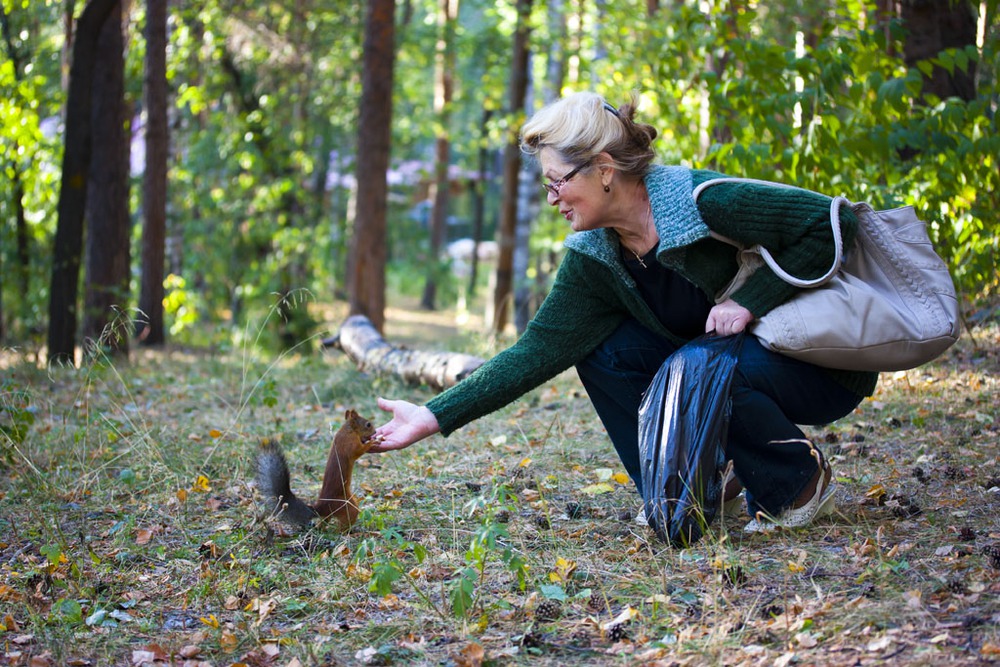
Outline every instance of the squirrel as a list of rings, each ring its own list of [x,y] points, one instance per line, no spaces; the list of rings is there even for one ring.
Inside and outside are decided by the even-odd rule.
[[[272,439],[265,439],[261,443],[257,458],[256,484],[269,510],[276,513],[281,520],[298,528],[308,528],[316,518],[323,522],[333,515],[342,531],[348,531],[356,521],[358,514],[358,502],[351,490],[351,477],[354,464],[375,442],[373,425],[353,410],[346,410],[344,423],[335,434],[330,448],[318,501],[313,505],[306,504],[291,491],[289,468],[284,454],[278,442]]]

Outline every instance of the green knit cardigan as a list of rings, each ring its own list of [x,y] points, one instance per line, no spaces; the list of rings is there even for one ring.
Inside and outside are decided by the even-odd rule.
[[[618,235],[604,228],[572,234],[565,242],[566,250],[551,291],[516,343],[489,360],[471,376],[427,402],[444,435],[507,404],[584,359],[627,318],[632,317],[647,328],[681,345],[687,341],[664,328],[643,299],[622,261]],[[831,198],[817,193],[745,182],[716,184],[702,191],[696,206],[691,193],[698,184],[723,174],[677,166],[654,166],[644,178],[659,239],[657,259],[696,285],[712,300],[731,281],[737,270],[735,248],[710,237],[712,231],[749,246],[759,243],[768,249],[783,269],[806,279],[823,275],[833,260],[833,242],[829,219]],[[731,296],[758,318],[791,297],[798,291],[763,266]],[[839,382],[862,397],[872,394],[878,373],[828,370]],[[845,248],[854,240],[857,228],[857,217],[845,207],[840,216]]]

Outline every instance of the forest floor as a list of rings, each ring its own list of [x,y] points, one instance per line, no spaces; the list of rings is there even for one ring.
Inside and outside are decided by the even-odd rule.
[[[748,536],[741,531],[747,517],[726,517],[690,549],[671,549],[633,519],[641,504],[573,372],[564,374],[518,401],[446,438],[434,437],[401,452],[363,457],[354,473],[362,519],[348,536],[324,528],[290,536],[263,519],[253,496],[253,456],[260,437],[279,436],[290,461],[294,487],[307,499],[316,493],[330,438],[350,407],[378,421],[376,395],[425,401],[430,392],[359,373],[342,354],[313,345],[275,359],[250,349],[211,353],[174,348],[133,351],[131,362],[88,363],[78,369],[41,369],[15,351],[0,352],[0,665],[707,665],[977,665],[1000,660],[1000,328],[979,328],[935,363],[913,371],[883,374],[877,393],[846,419],[809,433],[831,459],[839,485],[837,513],[800,531]],[[446,316],[391,312],[387,338],[488,355],[490,348],[474,336],[456,336]]]

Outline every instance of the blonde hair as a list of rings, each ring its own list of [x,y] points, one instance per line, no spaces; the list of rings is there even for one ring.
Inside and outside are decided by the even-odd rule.
[[[626,174],[640,177],[644,175],[655,156],[651,145],[658,133],[651,125],[633,122],[636,106],[634,98],[617,110],[596,93],[580,92],[569,95],[542,108],[523,125],[521,132],[521,150],[527,154],[536,155],[543,148],[551,148],[567,163],[579,165],[585,164],[602,152],[611,156],[614,168]]]

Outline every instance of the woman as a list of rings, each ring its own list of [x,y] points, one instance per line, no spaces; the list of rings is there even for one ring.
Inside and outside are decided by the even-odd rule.
[[[594,93],[577,93],[544,107],[522,129],[522,149],[540,161],[548,203],[558,208],[575,233],[566,240],[566,252],[550,293],[518,342],[484,364],[475,374],[421,406],[379,398],[379,407],[392,413],[392,419],[375,431],[381,442],[370,451],[398,450],[438,431],[447,435],[468,422],[504,406],[569,367],[574,365],[627,471],[641,492],[642,481],[637,438],[639,405],[644,391],[665,359],[686,342],[710,330],[725,335],[741,332],[754,320],[793,296],[797,291],[764,267],[720,303],[713,303],[738,271],[733,247],[711,237],[713,232],[747,245],[763,244],[787,272],[804,277],[821,276],[833,260],[833,243],[829,220],[830,198],[810,192],[751,183],[720,183],[704,190],[695,204],[691,193],[698,184],[722,175],[713,172],[653,164],[655,128],[634,121],[634,104],[615,109]],[[733,388],[732,411],[726,454],[746,492],[750,532],[801,526],[833,509],[833,476],[827,461],[795,424],[826,424],[848,414],[874,389],[878,374],[829,370],[767,351],[750,335],[743,344]],[[858,223],[851,210],[841,211],[844,244],[852,243]]]

